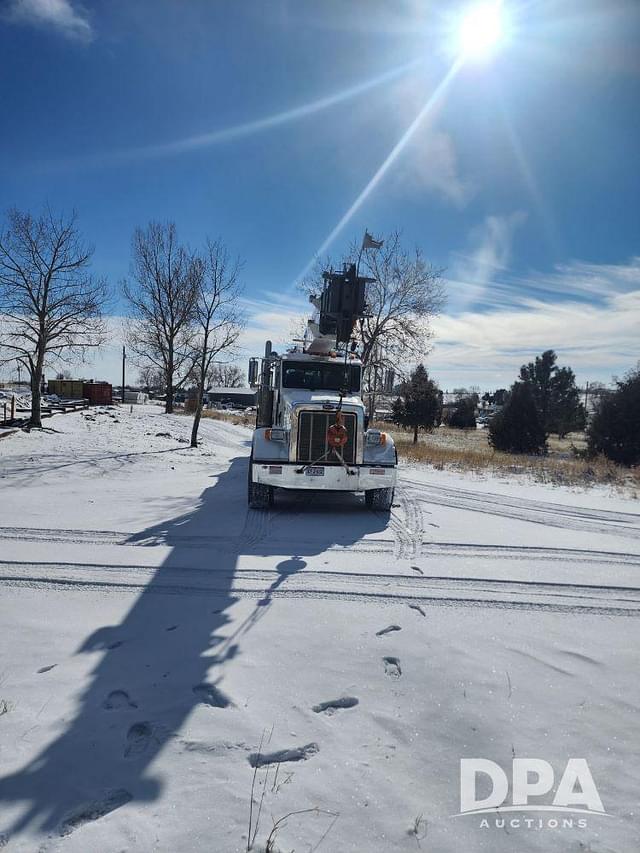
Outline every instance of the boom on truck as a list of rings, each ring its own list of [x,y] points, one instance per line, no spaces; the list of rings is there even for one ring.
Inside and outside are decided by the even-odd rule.
[[[342,273],[324,272],[324,288],[319,297],[311,296],[310,300],[317,310],[315,316],[308,321],[304,342],[281,355],[272,350],[271,341],[266,342],[264,358],[250,360],[249,381],[258,391],[256,426],[253,436],[248,478],[248,503],[252,508],[265,509],[273,505],[275,489],[351,492],[364,492],[366,507],[387,512],[392,506],[397,472],[397,453],[391,436],[377,429],[369,429],[361,394],[362,368],[353,337],[356,322],[366,316],[366,283],[372,280],[357,275],[356,265],[344,266]]]

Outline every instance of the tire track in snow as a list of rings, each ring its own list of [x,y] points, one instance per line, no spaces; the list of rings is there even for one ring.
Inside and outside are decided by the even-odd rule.
[[[56,529],[20,527],[0,527],[0,540],[32,542],[52,542],[87,545],[97,544],[148,548],[154,546],[186,548],[205,548],[226,549],[240,553],[244,547],[248,550],[264,540],[275,517],[281,514],[280,510],[265,512],[249,510],[242,532],[236,536],[178,536],[170,534],[164,539],[158,534],[146,538],[142,533],[102,530]],[[316,544],[322,551],[376,553],[392,553],[395,544],[389,539],[365,539],[352,544],[343,545],[337,542],[327,546],[326,539]],[[280,547],[283,554],[300,547],[300,543],[295,543],[290,539],[268,539],[272,551]],[[305,539],[305,544],[313,549],[314,541]]]
[[[470,577],[447,577],[318,571],[307,570],[288,576],[278,589],[273,589],[273,583],[279,576],[276,571],[247,569],[233,572],[213,572],[206,570],[181,569],[164,570],[160,579],[149,567],[115,566],[96,567],[90,571],[77,565],[24,563],[8,565],[5,561],[0,567],[0,583],[9,586],[33,588],[50,588],[69,591],[122,591],[180,595],[231,594],[237,597],[323,599],[368,602],[380,604],[403,603],[542,609],[640,616],[640,588],[620,585],[580,584]]]
[[[264,539],[268,532],[271,523],[274,517],[278,514],[277,510],[270,509],[267,511],[262,511],[249,508],[246,511],[245,523],[237,541],[242,545],[251,546],[256,544]]]
[[[424,521],[422,511],[419,502],[415,500],[410,490],[406,489],[401,483],[395,490],[400,504],[401,514],[392,510],[389,525],[394,533],[396,542],[394,552],[397,559],[411,560],[416,558],[420,553],[422,546],[422,539],[424,531]]]
[[[396,539],[363,539],[353,543],[342,544],[338,542],[328,545],[325,540],[305,539],[304,553],[351,553],[388,554],[401,551],[406,554],[412,551],[415,556],[432,557],[471,557],[496,560],[562,561],[573,560],[592,563],[637,565],[640,569],[640,555],[623,552],[534,546],[423,541],[418,545],[416,539],[423,534],[416,530],[416,538],[409,542],[409,531],[399,516],[392,512],[390,526]],[[251,524],[245,526],[249,531],[246,541],[239,537],[198,536],[184,537],[170,536],[164,542],[156,537],[151,540],[140,535],[121,531],[6,527],[0,528],[0,540],[32,542],[55,542],[83,545],[99,544],[147,548],[157,546],[186,549],[194,548],[224,550],[240,553],[243,545],[250,551],[251,544],[257,544],[267,532],[273,513],[258,530]],[[271,554],[287,553],[301,545],[289,539],[269,538]]]
[[[421,502],[498,516],[565,529],[590,531],[596,533],[624,535],[629,538],[640,539],[640,514],[599,510],[569,506],[562,504],[548,503],[485,492],[481,493],[424,483],[417,481],[403,480],[412,487],[414,499]]]
[[[640,569],[640,554],[564,548],[556,548],[544,546],[526,546],[462,543],[423,542],[421,549],[421,556],[446,557],[471,557],[478,559],[531,561],[529,562],[550,561],[590,563],[636,566]]]
[[[55,542],[62,542],[84,544],[143,544],[142,540],[138,543],[126,541],[136,534],[117,531],[97,530],[58,529],[19,527],[0,527],[0,539],[5,540]]]

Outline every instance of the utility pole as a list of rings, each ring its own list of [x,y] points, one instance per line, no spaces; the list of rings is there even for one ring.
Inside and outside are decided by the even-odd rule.
[[[125,399],[125,374],[126,354],[125,347],[123,344],[122,351],[122,402],[124,405]]]

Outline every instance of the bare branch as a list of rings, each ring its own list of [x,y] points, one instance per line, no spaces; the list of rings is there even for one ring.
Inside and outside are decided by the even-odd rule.
[[[176,228],[173,223],[162,224],[153,222],[144,229],[136,228],[132,243],[131,277],[123,282],[123,290],[130,307],[131,319],[128,325],[127,342],[136,357],[140,367],[151,366],[162,370],[166,389],[166,412],[173,411],[173,392],[182,386],[193,369],[194,341],[196,330],[196,306],[199,284],[199,271],[198,260],[190,254],[186,248],[178,243]]]
[[[230,357],[235,351],[235,346],[246,320],[239,306],[240,293],[239,276],[241,265],[239,259],[232,260],[226,247],[219,241],[207,240],[205,252],[194,262],[198,287],[196,305],[197,332],[195,342],[195,357],[193,372],[197,387],[197,400],[190,446],[196,447],[198,430],[205,388],[215,362],[223,355]]]
[[[48,207],[38,218],[15,209],[9,210],[5,225],[0,233],[0,312],[5,327],[2,341],[3,361],[19,359],[27,366],[31,378],[32,401],[31,426],[41,426],[40,405],[40,388],[45,361],[49,355],[82,354],[86,348],[99,346],[107,337],[102,315],[109,294],[105,279],[95,279],[88,270],[94,249],[82,241],[76,223],[76,215],[56,217]]]

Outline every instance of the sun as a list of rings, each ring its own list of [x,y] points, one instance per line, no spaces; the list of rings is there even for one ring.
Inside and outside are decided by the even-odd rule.
[[[481,2],[468,8],[460,22],[457,35],[459,55],[465,58],[486,58],[498,48],[504,37],[504,24],[501,0],[488,0],[488,2]]]

